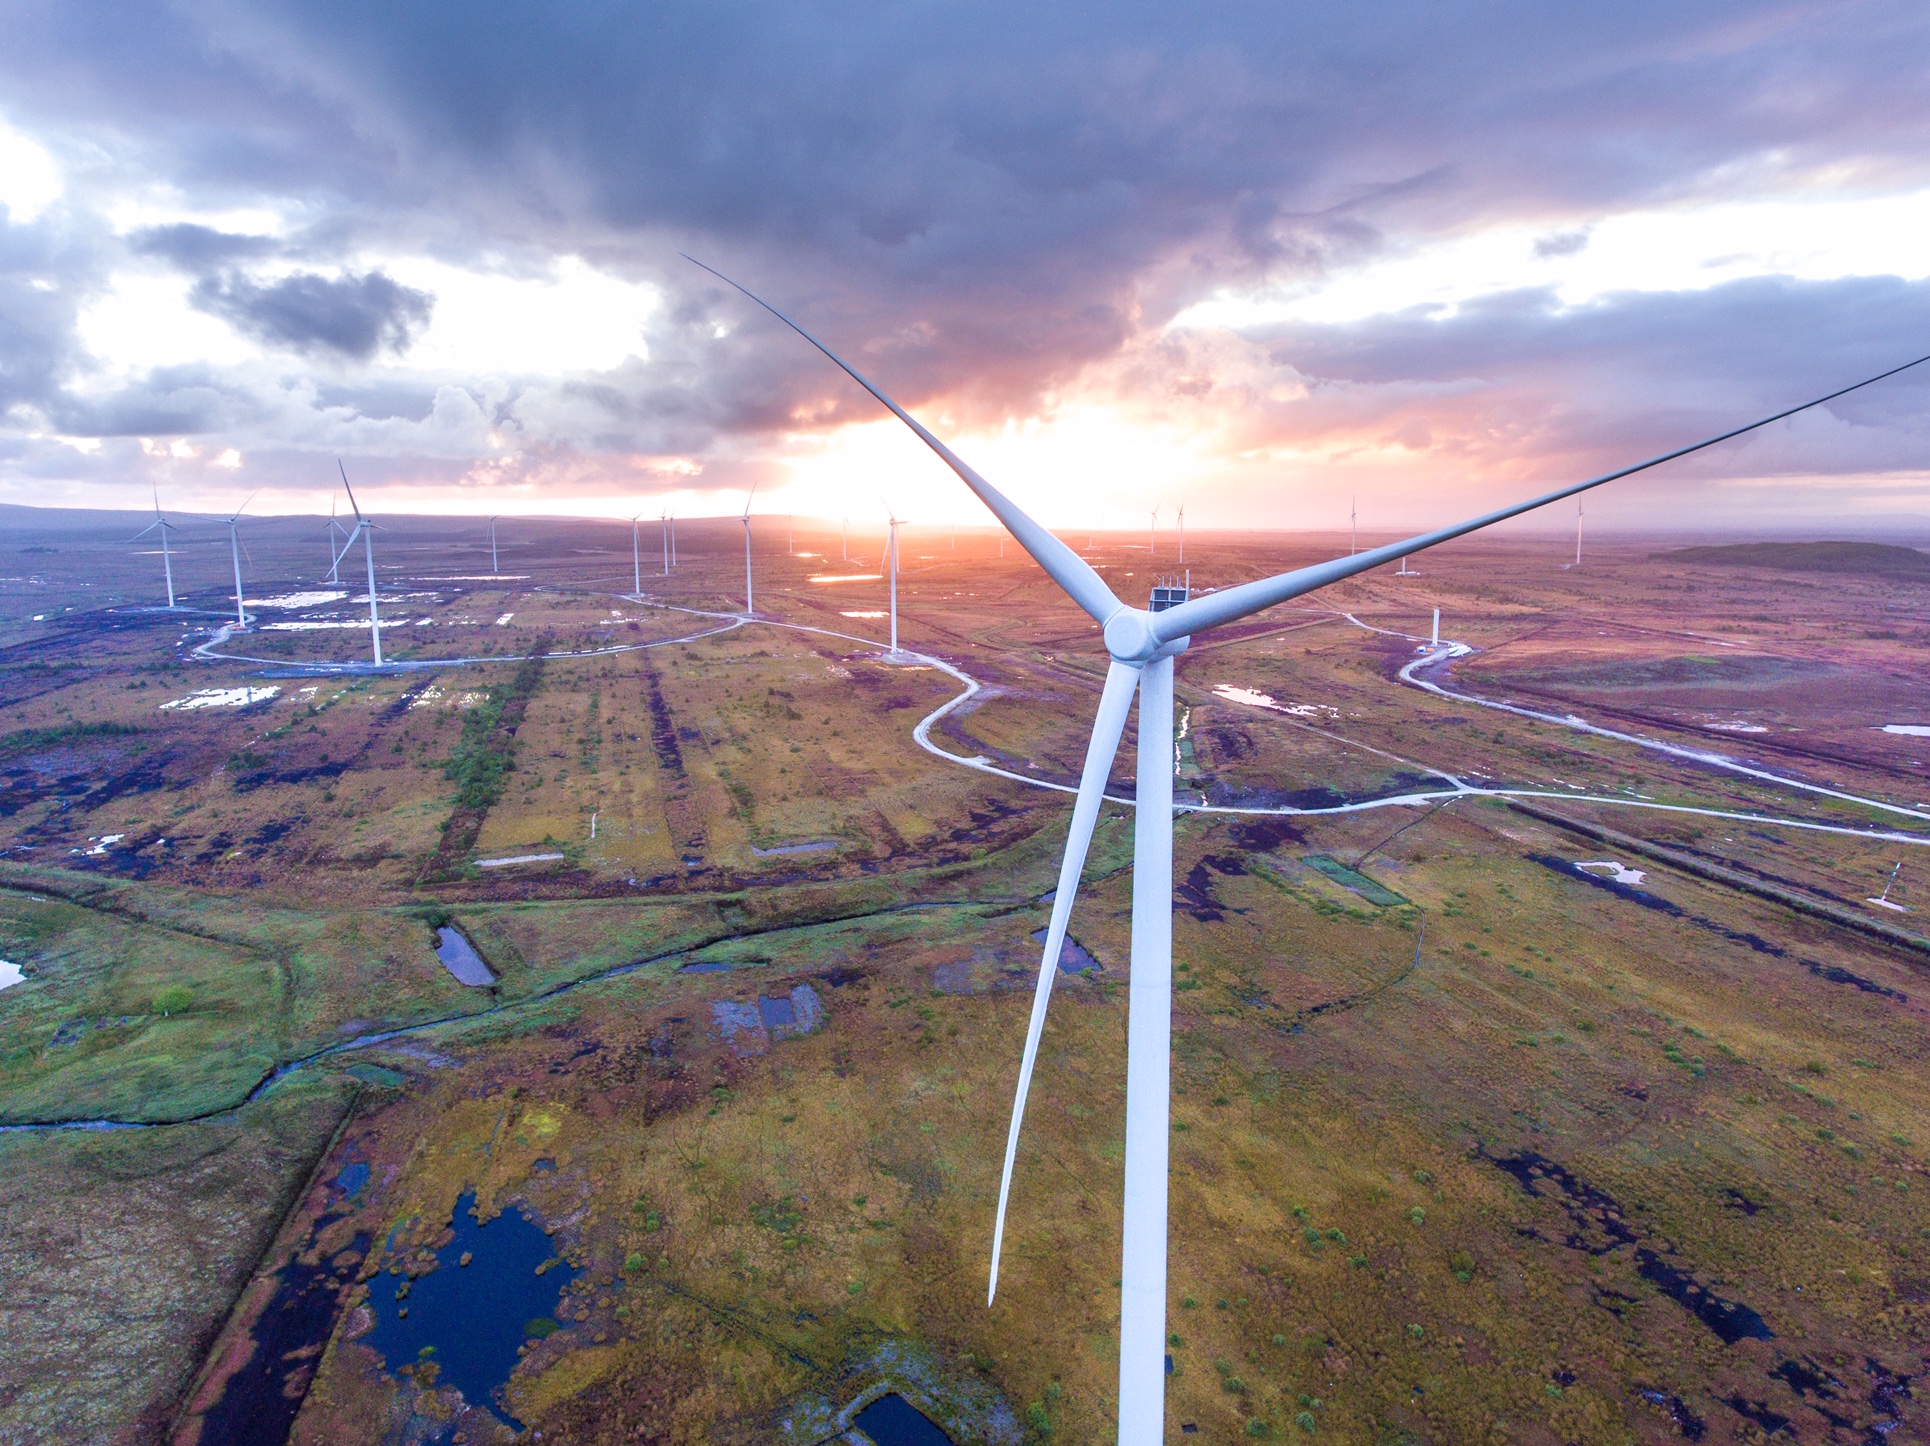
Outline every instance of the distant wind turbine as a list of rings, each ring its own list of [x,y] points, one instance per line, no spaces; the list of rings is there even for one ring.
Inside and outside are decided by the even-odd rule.
[[[158,485],[153,492],[156,521],[135,535],[130,541],[137,541],[152,532],[159,532],[164,562],[164,572],[168,601],[167,606],[171,610],[177,607],[171,569],[171,557],[168,538],[169,530],[179,530],[162,515],[158,502]]]
[[[640,550],[640,544],[639,521],[641,514],[637,514],[632,518],[633,532],[633,558],[634,580],[633,595],[641,595]]]
[[[331,586],[339,584],[337,565],[338,552],[336,539],[338,535],[345,537],[347,533],[336,520],[338,501],[331,496],[331,513],[327,528],[328,549],[331,560],[331,568],[329,580]]]
[[[750,511],[756,488],[755,482],[747,498],[742,520],[744,532],[746,579],[746,616],[754,615],[754,600],[752,570]]]
[[[251,493],[232,516],[225,520],[230,531],[237,615],[237,630],[245,630],[247,625],[243,602],[243,589],[241,573],[241,556],[243,549],[239,539],[238,522],[247,505],[257,493]]]
[[[497,516],[492,516],[487,519],[492,558],[492,575],[499,575],[500,571],[498,557],[496,531]]]
[[[898,655],[897,580],[898,576],[898,545],[897,540],[898,520],[887,506],[888,526],[887,555],[888,559],[890,656],[894,658]]]
[[[1178,561],[1182,566],[1185,561],[1184,548],[1185,540],[1184,517],[1184,506],[1182,503],[1178,509]]]
[[[1574,566],[1579,567],[1582,561],[1582,543],[1583,509],[1582,499],[1577,498],[1577,522],[1575,559]]]
[[[1350,500],[1350,556],[1354,555],[1357,551],[1357,496]]]
[[[345,556],[359,536],[364,545],[371,625],[371,634],[374,663],[379,667],[383,662],[375,573],[372,551],[372,532],[377,528],[360,511],[343,467],[338,457],[338,467],[356,519],[356,525],[349,535],[341,554]]]
[[[1110,662],[1077,794],[1021,1062],[994,1230],[989,1301],[995,1292],[1006,1208],[1026,1097],[1069,917],[1113,760],[1136,692],[1139,716],[1128,1023],[1118,1415],[1120,1446],[1157,1446],[1164,1438],[1172,970],[1173,662],[1192,637],[1391,561],[1746,433],[1923,363],[1929,355],[1712,438],[1481,516],[1380,548],[1190,598],[1183,587],[1158,586],[1147,609],[1120,601],[1090,565],[980,476],[891,398],[795,322],[722,274],[703,267],[796,331],[902,421],[955,472],[1064,591],[1101,626]]]
[[[669,520],[670,566],[673,571],[677,568],[677,549],[675,531],[676,516],[671,513]]]
[[[662,531],[662,556],[664,575],[668,577],[670,570],[669,528],[668,512],[666,508],[660,515],[660,523]]]
[[[1149,558],[1156,557],[1156,541],[1158,509],[1156,508],[1151,511],[1150,517],[1149,540]]]

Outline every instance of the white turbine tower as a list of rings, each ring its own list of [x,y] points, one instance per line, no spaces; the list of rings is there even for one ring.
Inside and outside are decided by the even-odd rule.
[[[356,519],[356,524],[349,534],[341,555],[345,555],[359,536],[364,546],[369,599],[373,661],[379,667],[383,662],[375,574],[372,551],[372,535],[375,525],[362,515],[339,458],[338,467]]]
[[[1118,1413],[1120,1446],[1155,1446],[1163,1440],[1171,1010],[1173,660],[1191,637],[1380,565],[1769,424],[1929,360],[1929,355],[1724,434],[1485,515],[1401,542],[1189,599],[1181,588],[1159,587],[1149,608],[1128,607],[1084,560],[1000,493],[887,395],[796,323],[720,273],[703,267],[795,330],[901,420],[955,472],[1066,593],[1101,626],[1110,662],[1076,798],[1021,1062],[994,1229],[988,1302],[995,1292],[1004,1221],[1022,1117],[1061,946],[1110,769],[1136,692],[1140,707],[1130,965]]]
[[[1579,567],[1582,561],[1582,543],[1583,509],[1582,499],[1577,498],[1577,522],[1575,559],[1574,566]]]
[[[633,547],[634,595],[641,595],[640,550],[640,513],[632,518],[633,532]]]
[[[496,533],[497,516],[492,516],[487,519],[492,559],[492,576],[500,574]]]
[[[897,579],[898,575],[898,548],[897,537],[898,521],[887,507],[888,525],[887,549],[889,584],[889,622],[890,644],[889,656],[894,659],[898,656]]]
[[[669,517],[666,509],[660,515],[660,522],[662,533],[662,559],[664,575],[669,576],[670,569]]]
[[[1358,552],[1357,543],[1357,496],[1350,500],[1350,557]]]
[[[675,530],[676,517],[672,513],[669,517],[669,545],[670,567],[673,572],[678,564]]]
[[[170,530],[179,530],[162,515],[158,502],[158,486],[154,492],[155,522],[135,535],[130,541],[137,541],[152,532],[158,532],[160,536],[169,609],[173,610],[177,606],[172,576],[168,534]]]
[[[337,500],[331,496],[331,514],[327,527],[328,546],[331,559],[331,568],[329,580],[331,586],[339,584],[337,567],[339,555],[336,540],[338,535],[346,537],[346,530],[340,527],[336,519]]]
[[[848,548],[848,515],[841,520],[841,561],[848,563],[849,559]]]
[[[742,518],[744,533],[746,580],[746,605],[745,612],[747,616],[754,616],[754,594],[753,589],[750,511],[755,492],[755,483],[747,497],[746,504]]]
[[[243,550],[239,541],[238,522],[246,506],[255,494],[251,493],[235,513],[224,522],[230,530],[237,617],[237,631],[246,631],[246,619],[243,603],[243,590],[241,572],[241,555]]]
[[[1178,509],[1178,561],[1182,566],[1185,560],[1184,553],[1185,536],[1184,523],[1184,506],[1182,503]]]
[[[1149,558],[1156,557],[1156,542],[1158,509],[1154,508],[1150,514],[1149,541]]]

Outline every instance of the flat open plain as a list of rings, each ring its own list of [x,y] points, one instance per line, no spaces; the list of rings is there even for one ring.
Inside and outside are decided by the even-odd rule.
[[[233,631],[224,538],[177,556],[185,609],[163,611],[159,560],[96,528],[15,529],[0,550],[0,949],[24,979],[1,992],[0,1239],[0,1441],[391,1442],[826,1442],[880,1393],[898,1393],[960,1443],[1107,1439],[1114,1384],[1134,749],[1129,730],[1083,885],[1026,1126],[997,1304],[983,1295],[999,1163],[1050,890],[1104,661],[1097,634],[1030,562],[979,533],[906,535],[899,663],[881,655],[880,542],[757,520],[758,617],[743,619],[738,524],[685,523],[669,578],[646,530],[639,595],[627,527],[505,522],[499,575],[476,525],[400,519],[378,542],[387,672],[336,666],[368,658],[365,586],[317,584],[320,524],[255,523],[247,631]],[[1208,1441],[1484,1442],[1897,1441],[1930,1437],[1930,735],[1930,581],[1786,550],[1672,559],[1670,541],[1595,544],[1579,569],[1558,540],[1463,542],[1264,615],[1180,659],[1177,860],[1170,1432]],[[1188,538],[1194,585],[1223,586],[1330,555],[1334,538]],[[1129,601],[1177,559],[1104,536],[1088,555]],[[496,982],[465,985],[436,956],[438,928],[466,938]]]

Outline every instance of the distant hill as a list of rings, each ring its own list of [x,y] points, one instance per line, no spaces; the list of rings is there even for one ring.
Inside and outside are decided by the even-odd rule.
[[[1821,541],[1817,542],[1769,542],[1691,547],[1652,555],[1652,560],[1684,563],[1923,580],[1930,581],[1930,554],[1903,546],[1853,541]]]

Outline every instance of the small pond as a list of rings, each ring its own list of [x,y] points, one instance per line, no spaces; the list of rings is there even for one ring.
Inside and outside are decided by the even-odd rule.
[[[517,1363],[519,1345],[563,1328],[555,1316],[563,1289],[578,1272],[556,1256],[551,1238],[527,1217],[511,1209],[483,1226],[474,1218],[475,1193],[467,1192],[458,1200],[452,1224],[454,1238],[436,1254],[437,1269],[412,1281],[385,1273],[370,1279],[369,1303],[376,1324],[359,1342],[380,1353],[389,1372],[419,1360],[436,1362],[438,1384],[456,1387],[471,1404],[489,1407],[521,1429],[503,1409],[496,1395]],[[459,1263],[466,1252],[472,1257],[467,1267]]]
[[[1068,934],[1062,940],[1058,963],[1060,973],[1077,974],[1104,973],[1103,966],[1081,945]],[[1042,928],[1032,932],[1030,936],[1034,942],[1042,946],[1049,941],[1049,929]]]
[[[938,1426],[900,1395],[892,1393],[880,1397],[866,1406],[855,1418],[853,1425],[877,1446],[952,1446],[951,1440]]]
[[[0,990],[22,983],[24,979],[24,972],[18,964],[0,958]]]
[[[496,977],[466,938],[456,929],[445,926],[437,929],[437,956],[453,977],[465,985],[475,987],[491,987],[497,982]]]

